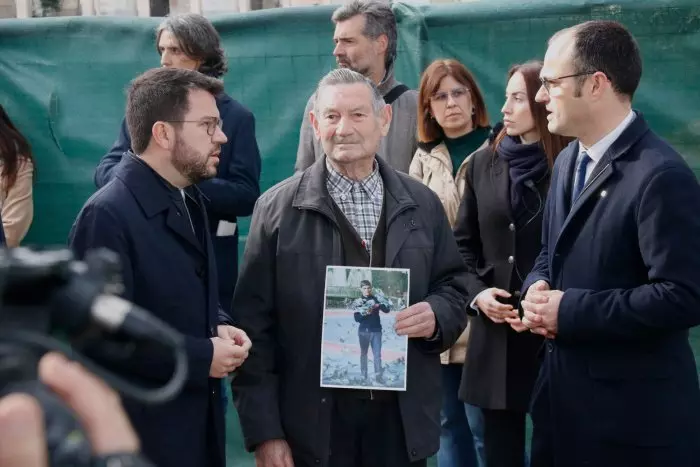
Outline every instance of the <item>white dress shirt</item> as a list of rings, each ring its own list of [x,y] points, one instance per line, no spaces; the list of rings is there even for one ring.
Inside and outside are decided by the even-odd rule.
[[[584,150],[592,160],[588,165],[586,171],[586,183],[596,166],[605,153],[610,147],[620,136],[624,131],[633,121],[636,117],[634,111],[630,111],[629,113],[617,127],[589,148],[586,148],[579,140],[579,150],[575,167],[578,167]],[[572,186],[576,187],[578,170],[574,170],[574,178]]]

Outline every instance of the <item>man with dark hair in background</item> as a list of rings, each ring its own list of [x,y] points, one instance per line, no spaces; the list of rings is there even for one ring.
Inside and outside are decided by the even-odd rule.
[[[200,182],[197,186],[204,195],[216,260],[218,276],[218,298],[223,309],[229,310],[237,277],[238,265],[238,217],[249,216],[260,193],[259,182],[261,167],[260,155],[255,136],[255,122],[253,114],[245,107],[225,93],[223,89],[216,97],[216,103],[222,123],[222,130],[228,141],[221,146],[220,162],[215,177]],[[194,70],[214,78],[221,78],[228,69],[219,34],[209,20],[198,14],[188,13],[165,18],[156,31],[156,49],[161,58],[161,66]],[[99,189],[113,178],[114,171],[126,152],[132,150],[132,140],[124,120],[117,140],[95,169],[94,182]]]
[[[226,142],[215,97],[222,92],[222,82],[194,71],[172,68],[161,68],[146,72],[131,83],[127,98],[126,119],[134,153],[128,152],[114,171],[112,180],[90,198],[79,213],[70,234],[71,247],[80,259],[91,249],[103,247],[117,253],[122,267],[123,296],[167,323],[183,334],[189,372],[184,388],[172,401],[159,405],[147,405],[126,399],[124,405],[141,440],[144,454],[159,467],[223,467],[225,463],[224,422],[220,382],[247,358],[250,341],[245,333],[230,325],[232,321],[219,306],[216,291],[216,268],[207,215],[202,194],[193,186],[216,175],[222,147]],[[100,352],[103,346],[87,346],[85,352],[109,368],[154,385],[161,385],[170,379],[174,369],[172,357],[158,348],[136,346],[127,355]]]
[[[697,467],[700,463],[700,394],[697,371],[687,331],[700,323],[700,197],[700,185],[681,155],[649,128],[642,114],[632,109],[632,100],[643,71],[637,42],[621,24],[611,21],[589,21],[559,32],[551,37],[540,76],[542,85],[535,99],[546,104],[550,132],[577,138],[556,159],[544,215],[542,250],[531,273],[524,280],[523,323],[533,331],[546,337],[543,364],[532,395],[532,467],[596,466]]]
[[[417,147],[417,92],[394,79],[394,64],[397,52],[397,26],[395,17],[390,5],[374,0],[353,0],[334,11],[331,19],[335,25],[334,41],[335,45],[333,53],[339,68],[348,68],[361,74],[370,79],[378,88],[386,103],[392,106],[392,119],[388,134],[382,141],[378,153],[392,168],[407,173],[412,159]],[[310,117],[316,95],[312,95],[307,102],[302,122],[295,169],[298,173],[309,167],[324,154],[321,142],[314,134]]]

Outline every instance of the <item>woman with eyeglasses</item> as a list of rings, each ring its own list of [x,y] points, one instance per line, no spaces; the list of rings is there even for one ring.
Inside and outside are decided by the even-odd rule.
[[[464,65],[453,59],[440,59],[430,64],[422,75],[418,100],[418,149],[412,161],[409,174],[421,181],[438,195],[445,209],[450,224],[454,226],[460,202],[464,191],[467,161],[472,153],[487,146],[490,129],[487,112],[481,92],[473,76]],[[479,408],[466,406],[457,398],[467,347],[469,332],[468,327],[452,348],[441,355],[442,369],[443,404],[441,414],[441,436],[438,463],[439,467],[460,467],[483,466],[483,444],[481,440],[480,413]]]
[[[469,300],[468,312],[475,315],[470,322],[470,341],[459,395],[466,403],[481,407],[483,416],[486,465],[490,467],[523,467],[526,462],[525,445],[526,417],[530,397],[539,366],[536,355],[542,343],[542,337],[528,332],[519,319],[518,308],[522,283],[540,252],[543,211],[554,159],[569,141],[548,132],[546,107],[534,100],[540,85],[539,74],[543,64],[533,61],[511,67],[509,72],[504,105],[502,109],[504,126],[490,146],[474,154],[467,164],[466,186],[455,226],[455,236],[469,272],[468,290]]]
[[[0,213],[2,220],[2,229],[0,229],[0,244],[10,247],[17,247],[26,235],[33,220],[33,192],[34,160],[29,143],[12,122],[2,106],[0,105]]]

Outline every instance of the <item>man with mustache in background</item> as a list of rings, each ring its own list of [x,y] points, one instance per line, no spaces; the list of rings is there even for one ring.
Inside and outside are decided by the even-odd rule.
[[[195,71],[173,68],[161,68],[146,72],[131,83],[127,98],[126,119],[134,153],[127,152],[108,183],[88,200],[75,221],[70,235],[71,247],[81,259],[89,249],[104,247],[116,253],[120,259],[124,297],[168,323],[183,335],[189,370],[184,388],[172,401],[152,406],[125,399],[124,406],[141,440],[144,454],[159,467],[225,467],[224,421],[220,382],[247,358],[250,342],[245,333],[231,326],[231,319],[218,305],[216,268],[207,214],[199,188],[195,184],[216,176],[222,146],[228,141],[221,127],[221,118],[215,97],[224,89],[220,81]],[[172,356],[158,348],[141,346],[121,353],[101,351],[108,343],[97,346],[87,342],[84,351],[107,367],[150,386],[162,386],[173,374]]]
[[[397,45],[397,28],[395,16],[389,5],[375,1],[354,0],[334,11],[332,19],[335,25],[334,41],[335,45],[333,53],[339,68],[347,68],[357,72],[370,79],[378,88],[386,103],[392,106],[392,119],[388,134],[381,143],[378,153],[392,168],[407,173],[412,159],[417,147],[416,130],[417,108],[417,92],[395,80],[394,73]],[[315,138],[310,118],[315,97],[313,94],[307,102],[300,131],[300,137],[295,168],[296,172],[304,171],[325,154],[319,138]]]

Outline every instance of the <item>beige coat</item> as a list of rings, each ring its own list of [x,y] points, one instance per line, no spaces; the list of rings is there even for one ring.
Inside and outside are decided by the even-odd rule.
[[[452,160],[445,144],[441,142],[433,147],[421,143],[415,154],[409,169],[409,174],[423,183],[434,191],[438,196],[446,212],[450,225],[454,227],[459,207],[464,194],[467,164],[472,155],[467,156],[458,169],[455,178],[452,174],[453,170]],[[455,363],[465,363],[470,326],[467,326],[464,332],[450,349],[441,354],[441,360],[442,364]],[[477,151],[487,146],[489,141],[485,141]]]
[[[27,159],[20,158],[18,162],[18,171],[14,185],[7,191],[5,180],[0,180],[0,209],[3,227],[6,239],[6,245],[9,247],[17,247],[27,233],[32,222],[33,218],[33,164]]]

